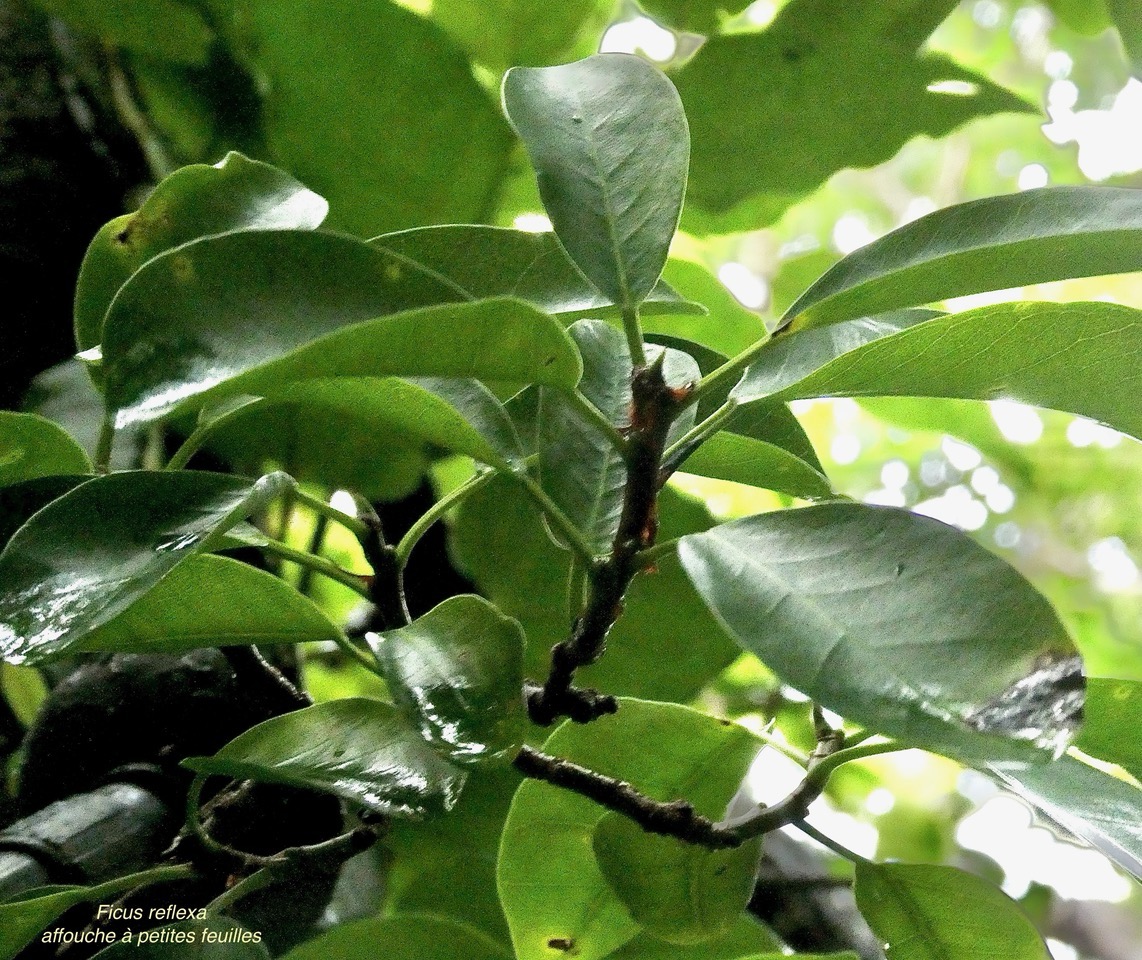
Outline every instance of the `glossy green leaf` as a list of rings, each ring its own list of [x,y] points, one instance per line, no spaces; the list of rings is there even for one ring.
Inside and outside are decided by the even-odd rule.
[[[369,241],[370,245],[439,278],[455,292],[457,299],[483,299],[500,296],[519,298],[548,313],[576,317],[614,312],[616,308],[580,273],[552,232],[539,233],[477,225],[445,225],[386,234]],[[647,297],[642,308],[643,315],[676,314],[704,315],[704,298],[683,299],[661,279]]]
[[[381,666],[396,704],[427,741],[457,762],[471,763],[499,756],[522,741],[523,708],[521,695],[525,638],[518,622],[501,614],[491,603],[472,594],[451,597],[405,627],[366,637]]]
[[[670,944],[642,932],[610,956],[609,960],[740,960],[783,956],[782,944],[775,934],[748,914],[741,914],[723,936],[698,944],[686,946]]]
[[[865,861],[857,865],[855,893],[860,910],[878,937],[885,942],[888,955],[902,960],[993,960],[1000,956],[1014,960],[1050,960],[1046,944],[1022,909],[988,881],[952,867],[897,863],[878,864]]]
[[[968,294],[1062,279],[1142,270],[1142,197],[1133,189],[1078,186],[1039,189],[977,200],[942,209],[907,224],[848,255],[829,270],[789,308],[783,320],[798,328],[817,326]]]
[[[261,117],[270,160],[288,169],[331,202],[329,226],[363,236],[435,223],[485,222],[494,212],[513,138],[494,102],[473,76],[470,62],[436,23],[388,0],[242,0],[240,17],[231,17],[229,40],[237,58],[252,69],[263,95]]]
[[[1142,788],[1108,775],[1069,756],[1043,767],[1032,766],[990,765],[986,768],[989,774],[1068,832],[1084,840],[1138,879],[1142,881]]]
[[[183,560],[213,547],[228,529],[265,506],[293,482],[283,474],[272,474],[255,481],[220,474],[179,472],[126,472],[95,478],[65,494],[34,515],[10,540],[0,557],[0,656],[14,662],[34,662],[62,654],[91,631],[106,624],[150,591]]]
[[[206,60],[213,34],[205,19],[194,7],[175,0],[36,0],[39,5],[77,30],[123,48],[155,58],[182,64],[201,64]],[[162,23],[162,30],[155,30],[155,23]]]
[[[372,918],[341,926],[295,948],[286,955],[285,960],[371,960],[378,957],[390,960],[511,960],[510,952],[477,931],[456,922],[425,914],[398,914],[393,916]]]
[[[404,721],[390,704],[363,698],[347,698],[319,704],[273,718],[246,731],[212,756],[188,758],[183,765],[197,772],[325,791],[386,816],[421,817],[445,812],[455,805],[466,775],[443,759]]]
[[[96,960],[223,960],[269,960],[271,955],[262,941],[263,933],[249,929],[226,917],[212,917],[205,920],[184,921],[160,927],[152,931],[135,931],[132,941],[114,944],[95,955]]]
[[[339,636],[336,626],[309,600],[280,578],[233,559],[207,555],[192,557],[178,567],[129,608],[70,647],[69,652],[90,652],[183,653],[200,647],[254,644],[332,642]]]
[[[786,681],[821,704],[869,728],[942,752],[971,756],[1033,755],[1026,744],[1058,752],[1070,741],[1082,695],[1052,673],[1078,661],[1075,649],[1051,606],[1020,574],[955,528],[907,511],[849,503],[832,503],[750,517],[682,538],[678,557],[703,598],[740,643]]]
[[[579,960],[599,960],[637,935],[638,926],[612,892],[591,851],[591,838],[606,810],[581,796],[537,781],[525,781],[516,794],[504,829],[498,868],[498,887],[519,960],[551,960],[574,949]],[[677,705],[624,699],[617,714],[584,726],[565,723],[546,741],[543,751],[631,783],[648,795],[663,801],[686,797],[704,815],[720,819],[760,746],[755,737],[743,728]]]
[[[677,468],[692,474],[764,488],[807,499],[821,499],[832,495],[832,487],[825,476],[804,461],[778,446],[722,430],[710,437]]]
[[[85,481],[92,479],[91,475],[63,475],[44,477],[20,482],[0,489],[0,551],[5,546],[15,532],[35,513]]]
[[[1142,727],[1142,682],[1102,678],[1088,678],[1083,723],[1076,742],[1077,747],[1091,756],[1117,764],[1142,783],[1142,744],[1136,734]]]
[[[75,300],[75,334],[79,350],[87,350],[101,343],[106,310],[119,289],[143,263],[176,246],[206,236],[242,230],[315,229],[323,222],[328,209],[325,200],[284,172],[232,151],[216,165],[196,164],[180,168],[158,184],[137,212],[116,218],[103,227],[89,245],[80,271]]]
[[[385,455],[378,449],[388,435],[407,443],[427,443],[508,471],[518,468],[523,455],[514,426],[499,401],[478,381],[455,378],[338,377],[309,379],[287,384],[284,388],[265,390],[266,398],[243,406],[218,419],[212,429],[258,442],[252,435],[265,430],[265,419],[271,408],[294,408],[297,421],[320,415],[323,426],[341,424],[341,433],[353,433],[363,443],[362,457]],[[292,447],[292,454],[305,456],[300,447],[311,443],[326,447],[325,439],[311,430],[277,437],[278,443]],[[322,448],[307,459],[328,459],[328,451]],[[283,450],[283,463],[289,463]]]
[[[572,618],[567,597],[569,554],[558,549],[546,532],[542,518],[516,484],[497,478],[462,504],[453,532],[453,548],[458,564],[505,614],[519,619],[529,640],[524,674],[538,679],[547,676],[551,646],[567,637]],[[738,655],[738,648],[711,616],[673,557],[665,557],[655,573],[637,576],[624,600],[624,612],[610,634],[607,653],[601,660],[580,672],[581,682],[616,694],[686,702]],[[667,486],[660,497],[660,541],[709,527],[713,520],[703,505]]]
[[[689,137],[685,115],[675,87],[656,67],[630,54],[602,54],[563,66],[512,69],[504,77],[503,98],[506,112],[528,150],[537,175],[540,194],[561,243],[584,274],[612,302],[630,310],[648,296],[661,275],[680,214],[688,167]]]
[[[454,376],[571,386],[579,379],[580,367],[574,348],[556,321],[513,299],[452,304],[458,295],[440,281],[354,239],[324,232],[248,232],[202,239],[155,258],[134,275],[113,303],[106,324],[102,356],[108,407],[118,411],[119,426],[154,419],[192,402],[198,405],[298,379],[334,376]]]
[[[471,52],[474,59],[498,71],[513,66],[541,66],[554,61],[572,46],[585,28],[602,19],[597,13],[599,5],[595,0],[565,0],[557,5],[540,0],[435,0],[431,12],[433,18],[455,39]]]
[[[1135,368],[1131,358],[1142,343],[1142,311],[1103,302],[1065,304],[1022,302],[996,305],[933,319],[851,351],[792,384],[770,366],[757,373],[751,368],[735,392],[745,400],[778,385],[774,399],[831,396],[909,396],[982,400],[1011,399],[1037,406],[1080,414],[1135,436],[1142,436],[1142,412],[1131,400],[1129,391],[1107,389],[1107,384],[1130,382]]]
[[[597,863],[608,884],[634,918],[646,931],[661,939],[678,944],[700,943],[726,933],[745,909],[752,893],[760,854],[760,840],[750,841],[735,849],[715,851],[644,831],[629,819],[613,813],[602,818],[595,830],[592,841]]]
[[[1030,104],[942,54],[916,51],[954,5],[953,0],[911,0],[887,5],[880,0],[853,0],[840,6],[831,0],[796,0],[782,7],[774,21],[762,32],[713,36],[674,76],[690,122],[693,144],[685,228],[700,232],[736,232],[763,226],[842,168],[872,166],[887,160],[916,135],[942,136],[974,118],[1007,111],[1032,111]],[[931,86],[951,81],[961,85],[959,94]]]
[[[19,482],[56,475],[90,473],[91,466],[86,454],[62,427],[43,417],[33,414],[0,411],[0,489]]]

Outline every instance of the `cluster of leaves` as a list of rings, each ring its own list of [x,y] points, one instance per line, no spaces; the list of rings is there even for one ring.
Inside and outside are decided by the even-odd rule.
[[[270,720],[189,766],[196,773],[322,789],[391,820],[388,916],[344,925],[297,949],[294,957],[347,956],[380,942],[395,956],[751,959],[781,953],[780,941],[745,915],[762,831],[794,822],[837,765],[878,751],[918,746],[953,757],[998,779],[1137,873],[1142,854],[1137,787],[1063,753],[1075,735],[1083,694],[1075,648],[1050,606],[1022,576],[958,531],[925,517],[837,498],[787,402],[810,397],[1008,398],[1088,416],[1140,437],[1130,361],[1142,336],[1139,311],[1103,303],[1017,303],[944,314],[923,305],[955,296],[1046,280],[1138,270],[1142,201],[1131,190],[1060,188],[980,201],[935,212],[846,257],[795,300],[772,335],[730,335],[691,269],[666,263],[689,178],[686,226],[758,225],[845,164],[878,162],[921,129],[939,135],[972,115],[1019,105],[978,75],[973,97],[941,97],[929,84],[968,78],[954,63],[910,55],[950,6],[916,17],[800,1],[762,34],[718,35],[671,80],[640,59],[616,54],[506,74],[503,104],[531,158],[554,235],[477,226],[421,227],[363,240],[327,228],[327,202],[278,169],[239,155],[173,172],[136,213],[112,222],[93,240],[78,283],[75,338],[98,396],[95,461],[57,425],[33,413],[2,416],[0,654],[31,665],[88,651],[180,651],[208,644],[332,643],[385,681],[388,699],[337,699]],[[351,123],[358,72],[414,69],[400,50],[366,66],[316,42],[311,55],[329,68],[320,86],[292,72],[296,36],[325,38],[311,5],[211,2],[203,15],[163,1],[176,12],[160,69],[125,15],[113,21],[151,112],[180,75],[214,76],[233,58],[264,81],[255,145],[319,188],[334,161],[362,172],[330,192],[337,229],[385,225],[388,205],[424,200],[377,188],[378,156],[412,147],[388,142],[372,100],[367,123]],[[901,955],[918,942],[953,958],[1046,956],[1035,928],[996,888],[954,868],[857,862],[856,899],[876,934]],[[823,727],[804,782],[787,807],[741,813],[733,799],[763,741],[740,726],[682,706],[743,650],[847,723],[847,733]],[[479,219],[512,144],[506,127],[469,76],[470,100],[450,100],[465,147],[422,136],[424,193]],[[439,450],[469,458],[476,466],[398,545],[385,546],[369,518],[330,508],[323,494],[345,487],[367,498],[407,488]],[[411,623],[400,623],[399,574],[424,530],[455,506],[455,553],[485,595],[454,597]],[[313,570],[396,612],[388,629],[355,644],[323,610],[283,580],[224,555],[247,545]],[[808,59],[822,75],[814,93],[847,93],[854,63],[909,97],[854,103],[852,127],[823,147],[818,130],[787,131]],[[304,504],[357,536],[374,573],[361,577],[253,526],[288,501]],[[1082,751],[1140,774],[1129,736],[1140,695],[1132,683],[1092,680],[1086,688]],[[675,470],[759,487],[815,503],[723,524],[665,483]],[[0,904],[10,956],[68,907],[166,876],[154,874]],[[752,100],[774,107],[739,117],[724,78],[756,57],[800,67]],[[451,54],[433,26],[394,6],[375,19],[346,4],[354,28]],[[146,443],[155,424],[187,438],[163,469],[111,471],[114,444]],[[255,480],[184,468],[202,446],[253,470],[269,460],[286,468]],[[569,49],[591,15],[587,4],[552,50],[481,49],[493,66]],[[366,88],[399,91],[400,109],[446,129],[431,105],[405,95],[416,80],[386,75]],[[463,4],[438,3],[437,15],[464,42],[483,42]],[[659,4],[680,28],[710,29],[704,4]],[[310,117],[346,135],[341,145],[294,136]],[[561,725],[537,748],[543,725],[567,714],[590,723]],[[724,168],[726,152],[739,152],[747,178]],[[192,118],[165,116],[172,130],[190,130]],[[603,694],[572,684],[577,671]]]

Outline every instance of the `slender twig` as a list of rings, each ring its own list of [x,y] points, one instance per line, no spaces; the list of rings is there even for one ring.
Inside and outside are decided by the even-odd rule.
[[[690,452],[718,430],[736,413],[738,404],[735,400],[729,399],[707,418],[695,426],[667,448],[663,455],[663,469],[660,473],[659,482],[664,483]]]
[[[106,474],[111,471],[111,461],[116,430],[115,417],[114,413],[107,413],[102,419],[95,452],[95,459],[94,466],[97,473]]]
[[[656,565],[662,557],[676,553],[681,538],[673,538],[640,551],[637,555],[636,560],[639,570],[645,570]]]
[[[204,422],[198,424],[166,463],[165,470],[171,471],[184,469],[189,461],[199,449],[213,427],[214,422]]]
[[[397,563],[402,570],[406,567],[413,549],[431,526],[446,515],[449,510],[488,483],[496,474],[492,471],[483,471],[476,474],[440,499],[418,519],[401,539],[396,548]]]
[[[823,846],[845,859],[857,865],[871,863],[868,859],[856,853],[815,828],[803,820],[793,821],[793,826]]]
[[[296,501],[307,506],[317,514],[339,524],[347,529],[359,538],[366,536],[368,532],[368,526],[361,520],[340,510],[324,499],[313,495],[298,487],[294,489],[293,494]]]
[[[294,548],[275,539],[267,539],[256,544],[260,549],[280,559],[296,563],[302,567],[312,568],[316,572],[346,586],[366,599],[372,599],[366,577],[345,570],[326,558],[317,556]]]
[[[262,867],[240,881],[209,903],[205,909],[208,917],[217,917],[241,900],[247,896],[272,884],[276,878],[273,870],[267,867]]]
[[[322,550],[329,523],[328,516],[321,514],[316,517],[314,528],[307,546],[307,552],[312,555],[319,556]],[[314,571],[312,567],[306,566],[301,569],[296,587],[299,593],[308,596],[311,590]]]
[[[627,450],[627,441],[615,425],[611,423],[598,407],[579,390],[575,389],[564,394],[567,399],[580,414],[586,422],[596,427],[608,440],[619,455],[625,457]]]
[[[636,369],[647,366],[647,357],[646,357],[638,305],[622,308],[622,320],[632,364]]]
[[[578,555],[581,561],[588,565],[593,565],[595,558],[594,553],[578,529],[534,478],[524,472],[512,475],[540,508],[551,525],[572,551]]]
[[[730,359],[700,380],[691,399],[692,403],[702,395],[739,378],[744,370],[762,353],[765,348],[773,342],[773,336],[767,336],[757,341],[745,350]]]
[[[162,180],[174,170],[175,166],[159,136],[136,101],[130,82],[113,48],[108,45],[108,76],[111,99],[119,119],[127,129],[131,131],[140,145],[151,173],[156,180]]]
[[[234,645],[220,648],[234,673],[240,688],[249,694],[260,696],[272,712],[278,714],[304,708],[312,704],[312,699],[296,686],[275,667],[266,660],[254,646]]]
[[[370,672],[383,677],[383,672],[375,659],[362,651],[345,635],[338,631],[334,637],[334,641],[339,649],[350,659]]]
[[[367,596],[377,609],[377,613],[386,630],[408,625],[412,620],[406,602],[403,583],[403,569],[399,559],[397,549],[386,542],[380,517],[368,502],[357,498],[358,512],[367,531],[360,540],[366,559],[374,570]]]

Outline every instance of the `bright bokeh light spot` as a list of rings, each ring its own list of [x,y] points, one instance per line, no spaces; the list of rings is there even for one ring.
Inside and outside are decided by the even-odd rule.
[[[945,302],[946,307],[953,312],[959,312],[996,304],[1020,300],[1024,297],[1022,287],[1014,287],[949,298]]]
[[[950,436],[945,435],[941,442],[941,449],[944,455],[954,468],[962,472],[972,470],[980,465],[982,457],[978,450],[971,445]]]
[[[806,772],[794,761],[779,751],[767,746],[757,757],[752,764],[746,778],[746,785],[751,798],[756,802],[771,805],[781,800],[800,784]]]
[[[970,81],[958,80],[943,80],[928,84],[926,89],[930,92],[958,96],[975,96],[979,91],[978,85]]]
[[[860,440],[855,434],[845,433],[834,437],[830,446],[830,454],[833,461],[840,465],[847,465],[856,461],[860,454],[862,447]]]
[[[513,221],[514,227],[519,230],[532,233],[538,233],[551,232],[553,228],[550,220],[546,215],[539,213],[524,213],[515,217]]]
[[[1017,524],[1011,521],[1006,521],[995,528],[993,539],[997,546],[1006,549],[1014,548],[1018,544],[1021,537],[1021,532]]]
[[[1014,506],[1016,499],[1014,492],[1004,484],[1000,483],[986,493],[984,498],[989,511],[999,514],[1008,513]]]
[[[963,848],[979,851],[995,860],[1004,870],[1003,890],[1015,899],[1023,896],[1034,882],[1050,886],[1063,898],[1120,902],[1130,896],[1131,886],[1127,879],[1119,875],[1107,859],[1094,850],[1062,841],[1045,828],[1034,826],[1031,812],[1021,801],[1007,795],[999,795],[989,800],[962,821],[957,828],[956,839]]]
[[[1023,167],[1018,175],[1017,184],[1019,190],[1026,190],[1039,188],[1047,186],[1049,179],[1049,174],[1046,168],[1042,164],[1034,163]]]
[[[775,19],[777,12],[777,5],[771,0],[757,0],[745,10],[745,16],[749,23],[756,26],[763,27],[767,26]]]
[[[878,787],[871,791],[865,801],[865,807],[867,811],[875,816],[880,816],[889,813],[895,805],[895,796],[891,791],[883,787]]]
[[[1053,960],[1079,960],[1080,956],[1076,948],[1062,941],[1052,938],[1047,938],[1046,943]]]
[[[1069,76],[1073,68],[1073,58],[1063,50],[1056,50],[1049,53],[1044,61],[1043,68],[1046,75],[1054,80],[1063,80]]]
[[[971,491],[965,486],[960,484],[950,488],[941,496],[923,501],[912,508],[915,513],[933,518],[966,531],[975,531],[980,529],[986,524],[988,517],[988,508],[972,496]]]
[[[1093,445],[1097,445],[1104,449],[1109,449],[1115,447],[1122,441],[1123,435],[1117,431],[1089,419],[1078,417],[1069,424],[1066,431],[1067,440],[1074,447],[1081,448]]]
[[[810,808],[810,814],[807,819],[813,827],[844,847],[860,856],[871,858],[875,856],[879,838],[879,832],[875,826],[861,821],[828,805],[824,800],[817,800]],[[800,839],[807,839],[793,827],[784,829]],[[808,841],[816,845],[815,841]]]
[[[1019,444],[1031,444],[1037,442],[1042,436],[1044,428],[1043,421],[1037,410],[1030,406],[1016,401],[1006,400],[999,400],[988,403],[992,416],[1000,431],[1007,440]]]
[[[903,489],[908,482],[910,475],[910,470],[908,464],[902,460],[896,459],[883,464],[880,474],[881,482],[886,489],[897,490]]]
[[[972,8],[972,17],[976,24],[985,29],[994,29],[999,25],[1002,14],[1002,8],[996,0],[978,0]]]
[[[1130,590],[1136,586],[1139,580],[1139,570],[1120,537],[1110,537],[1098,541],[1090,546],[1087,551],[1087,561],[1095,575],[1096,583],[1099,589],[1105,592],[1121,592]]]
[[[872,231],[865,216],[858,212],[848,212],[840,217],[835,224],[832,233],[833,244],[840,253],[846,255],[875,240],[876,236]]]
[[[902,223],[908,223],[933,212],[937,209],[937,205],[933,199],[927,196],[918,196],[910,200],[906,208],[902,218]]]
[[[357,505],[351,493],[345,490],[337,490],[331,496],[329,502],[332,507],[350,516],[357,516]]]
[[[638,17],[631,20],[615,24],[606,31],[600,44],[599,53],[616,52],[635,53],[640,51],[653,60],[660,62],[666,62],[674,56],[677,49],[677,41],[673,33],[663,28],[647,17]]]
[[[872,491],[863,498],[863,502],[868,504],[895,507],[902,507],[906,506],[907,500],[902,490],[896,489],[881,488]]]
[[[999,486],[1000,480],[998,472],[990,466],[981,466],[973,471],[970,478],[970,485],[977,494],[985,495]]]
[[[754,273],[742,264],[735,262],[727,262],[718,269],[718,278],[740,303],[750,309],[758,309],[765,306],[769,299],[769,287],[765,280]]]
[[[1051,121],[1042,128],[1045,135],[1055,144],[1076,143],[1078,147],[1078,166],[1089,180],[1100,181],[1119,175],[1127,175],[1142,170],[1142,82],[1132,77],[1117,95],[1109,109],[1073,111],[1078,97],[1078,89],[1070,80],[1060,79],[1051,84],[1048,95],[1048,111]]]

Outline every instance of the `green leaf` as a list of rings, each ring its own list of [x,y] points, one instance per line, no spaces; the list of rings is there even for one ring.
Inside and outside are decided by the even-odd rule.
[[[1142,881],[1142,791],[1135,785],[1108,775],[1068,756],[1044,767],[987,765],[986,769],[989,774],[1065,830],[1089,843],[1136,878]]]
[[[682,538],[678,558],[705,601],[742,645],[790,684],[823,705],[871,729],[956,756],[1034,755],[1022,743],[1058,752],[1069,742],[1082,697],[1056,674],[1077,663],[1075,649],[1049,603],[1015,570],[952,527],[906,511],[851,503],[832,503],[750,517]]]
[[[525,781],[515,795],[503,835],[498,870],[498,887],[519,960],[548,960],[573,950],[580,960],[598,960],[629,941],[639,929],[610,889],[591,851],[591,837],[607,811],[586,798],[538,781]],[[760,746],[755,737],[743,728],[677,705],[624,699],[617,714],[584,726],[565,723],[545,742],[544,751],[630,783],[653,798],[664,801],[686,797],[702,815],[720,819]]]
[[[690,122],[693,145],[685,227],[691,231],[728,233],[758,228],[776,220],[789,205],[815,189],[837,171],[849,167],[870,167],[888,159],[915,135],[941,137],[974,118],[1007,111],[1032,112],[1032,105],[943,55],[917,49],[954,5],[953,0],[911,0],[887,5],[880,0],[853,0],[840,7],[831,0],[796,0],[784,6],[764,32],[713,36],[674,76]],[[950,81],[965,85],[966,95],[930,89],[932,85]]]
[[[936,318],[854,349],[794,383],[777,369],[781,364],[764,360],[757,370],[751,368],[734,392],[744,401],[777,388],[770,398],[788,400],[806,397],[849,396],[902,396],[976,400],[1014,399],[1029,404],[1083,415],[1135,436],[1142,436],[1142,412],[1130,399],[1129,391],[1107,389],[1106,384],[1129,382],[1135,369],[1131,357],[1142,345],[1142,311],[1103,302],[1065,304],[1022,302],[1000,304]],[[796,348],[791,335],[788,348]]]
[[[510,296],[529,303],[546,313],[575,317],[613,313],[616,309],[583,275],[568,257],[553,232],[538,233],[478,225],[450,225],[424,228],[383,235],[368,242],[372,246],[437,278],[455,292],[457,300]],[[650,293],[643,306],[642,314],[704,314],[703,297],[691,298],[699,302],[684,300],[661,279]]]
[[[389,437],[397,441],[429,443],[454,453],[463,454],[507,472],[518,469],[524,456],[513,424],[500,402],[478,381],[455,378],[414,378],[340,377],[308,379],[265,391],[266,398],[241,407],[215,421],[211,429],[258,445],[264,458],[275,444],[283,447],[279,462],[288,463],[288,456],[303,457],[309,462],[329,462],[331,452],[347,434],[360,441],[362,458],[381,456],[379,447]],[[266,431],[266,417],[276,408],[293,408],[295,420],[302,424],[307,418],[320,417],[323,426],[339,424],[340,437],[327,438],[314,431],[291,432],[259,442],[256,435]]]
[[[500,610],[520,621],[529,640],[525,668],[526,676],[546,677],[550,660],[549,647],[567,637],[572,617],[568,604],[569,555],[559,550],[546,532],[542,518],[516,484],[497,478],[462,504],[453,532],[453,547],[458,563]],[[709,613],[672,556],[661,560],[656,573],[637,576],[624,600],[624,613],[609,635],[607,656],[581,672],[582,683],[616,694],[679,701],[689,700],[739,654],[737,648]],[[667,486],[661,493],[659,538],[663,540],[709,527],[714,522],[703,505]]]
[[[637,923],[654,936],[675,944],[700,943],[726,933],[746,908],[754,886],[760,852],[760,840],[750,841],[735,849],[716,851],[647,832],[625,817],[612,813],[600,820],[593,835],[593,846],[598,866],[609,885]]]
[[[337,640],[338,630],[313,603],[280,578],[228,557],[194,556],[176,568],[153,589],[112,620],[83,637],[69,652],[90,652],[183,653],[196,648],[252,644],[297,643]]]
[[[461,957],[465,960],[511,960],[511,954],[498,944],[477,931],[456,922],[425,914],[399,914],[391,916],[366,919],[341,926],[295,948],[286,955],[285,960],[373,960],[379,956],[387,960],[451,960]]]
[[[1120,35],[1124,49],[1131,64],[1135,77],[1142,75],[1142,12],[1132,0],[1106,0],[1111,17]]]
[[[1137,780],[1142,781],[1142,743],[1135,734],[1142,726],[1142,682],[1101,678],[1088,678],[1083,723],[1075,745],[1087,754],[1119,765]]]
[[[325,200],[284,172],[232,151],[216,165],[196,164],[180,168],[158,184],[137,212],[116,218],[103,227],[89,245],[80,271],[75,300],[75,335],[79,350],[87,350],[101,343],[106,310],[119,289],[142,264],[173,247],[206,236],[244,230],[317,229],[329,210]]]
[[[61,655],[91,631],[106,624],[150,591],[184,559],[212,548],[229,528],[263,508],[293,482],[285,474],[272,474],[255,481],[220,474],[177,472],[128,472],[93,478],[42,509],[11,538],[0,557],[0,656],[14,662],[36,662]]]
[[[191,6],[176,0],[37,0],[38,4],[54,16],[58,16],[75,29],[131,51],[180,64],[197,65],[205,63],[214,34],[200,13]],[[156,29],[156,24],[161,24],[163,29]]]
[[[1036,189],[954,205],[911,222],[844,257],[798,298],[782,319],[797,329],[822,325],[958,296],[1061,279],[1128,272],[1142,269],[1142,197],[1133,189],[1085,186]]]
[[[538,178],[540,194],[560,241],[579,268],[605,296],[625,309],[633,309],[648,295],[660,278],[680,214],[688,167],[689,139],[685,115],[674,85],[656,68],[632,54],[601,54],[571,64],[542,68],[514,68],[505,75],[502,92],[506,112],[527,148]]]
[[[681,463],[678,469],[693,474],[769,489],[807,499],[820,499],[832,496],[832,488],[827,478],[803,460],[776,445],[742,436],[728,431],[720,431],[709,438]]]
[[[1013,960],[1049,960],[1050,954],[1035,927],[1019,907],[991,883],[952,867],[899,863],[877,864],[865,861],[857,865],[855,893],[860,910],[878,937],[885,942],[888,955],[905,960],[992,960],[999,956]]]
[[[748,0],[645,0],[641,5],[651,16],[664,22],[677,30],[689,31],[708,35],[716,32],[722,21],[742,12],[748,4]]]
[[[208,919],[185,921],[163,926],[154,931],[136,931],[133,941],[114,944],[95,955],[95,960],[220,960],[269,960],[271,954],[262,942],[262,933],[245,928],[227,917],[213,917]]]
[[[521,743],[523,714],[521,695],[525,638],[518,622],[501,614],[491,603],[472,594],[450,597],[407,626],[379,634],[369,633],[367,639],[381,666],[397,706],[424,738],[456,762],[471,763],[499,756]]]
[[[567,0],[555,5],[538,0],[434,0],[430,15],[454,38],[473,54],[474,59],[498,71],[515,65],[540,66],[551,62],[573,45],[586,27],[594,26],[599,5],[595,0]]]
[[[664,942],[646,933],[641,933],[615,953],[611,954],[609,960],[743,960],[747,957],[767,960],[785,955],[780,941],[775,934],[748,914],[741,914],[727,932],[718,938],[697,945],[681,946]],[[846,960],[856,960],[849,957],[845,954]]]
[[[579,358],[558,322],[517,301],[504,299],[451,305],[457,294],[439,281],[351,238],[319,232],[239,232],[196,241],[151,260],[125,285],[108,314],[102,351],[108,409],[118,410],[118,426],[155,419],[172,411],[305,378],[337,376],[458,376],[572,387],[580,375]]]
[[[56,475],[91,473],[91,464],[85,453],[63,428],[48,419],[34,414],[0,411],[0,489],[19,482]]]
[[[273,718],[246,731],[212,756],[188,758],[183,765],[201,774],[213,774],[325,791],[385,816],[419,817],[446,812],[457,802],[466,774],[439,757],[418,733],[407,726],[391,705],[365,698],[348,698],[319,704]]]
[[[493,214],[512,144],[510,130],[472,73],[471,64],[435,23],[387,0],[243,0],[241,17],[231,17],[230,43],[238,60],[249,66],[263,95],[261,114],[270,157],[330,200],[329,226],[363,236],[434,223],[484,221]]]
[[[38,478],[20,482],[0,489],[0,551],[4,547],[17,530],[35,513],[82,483],[93,478],[89,475],[63,475]]]

